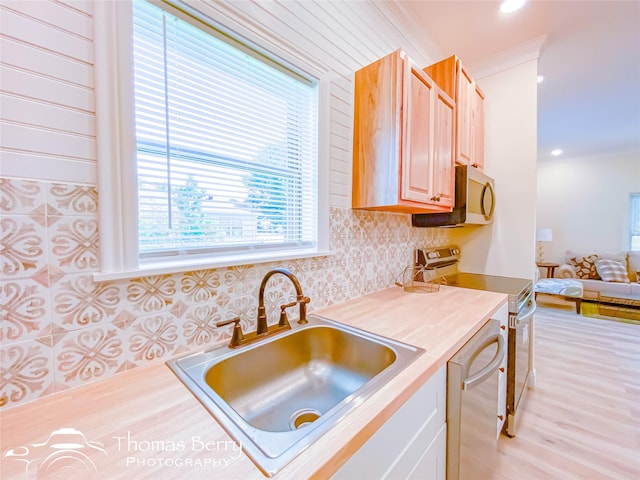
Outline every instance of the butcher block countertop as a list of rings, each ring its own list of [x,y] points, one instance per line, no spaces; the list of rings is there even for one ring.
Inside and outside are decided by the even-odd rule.
[[[134,369],[95,383],[56,394],[0,413],[0,448],[3,453],[0,465],[0,476],[4,479],[23,479],[27,467],[34,468],[53,450],[41,445],[54,443],[52,433],[61,429],[73,429],[84,434],[87,445],[82,451],[90,454],[85,463],[96,469],[90,478],[84,470],[74,477],[72,470],[54,478],[133,479],[243,479],[267,479],[237,447],[233,440],[164,363]],[[281,479],[328,478],[427,380],[507,301],[506,295],[496,293],[443,286],[436,293],[407,293],[397,286],[312,313],[426,349],[426,352],[348,415],[272,478]],[[30,465],[6,454],[10,449],[19,454],[26,454],[19,446],[31,449],[23,458],[33,461]]]

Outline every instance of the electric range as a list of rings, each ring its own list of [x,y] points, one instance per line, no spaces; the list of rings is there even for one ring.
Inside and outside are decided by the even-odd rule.
[[[446,279],[446,285],[465,288],[508,294],[509,327],[508,336],[507,389],[505,433],[512,437],[516,435],[517,428],[525,400],[528,387],[534,383],[534,375],[530,352],[533,344],[533,315],[536,309],[532,280],[528,279],[462,272],[458,272],[458,263],[461,253],[459,248],[455,246],[427,249],[416,249],[415,254],[415,263],[423,268],[436,270],[436,276]]]

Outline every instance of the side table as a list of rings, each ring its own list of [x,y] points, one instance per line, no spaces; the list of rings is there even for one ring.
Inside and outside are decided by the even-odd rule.
[[[559,264],[555,263],[541,262],[540,263],[536,262],[536,265],[541,268],[546,268],[547,272],[546,274],[546,278],[554,278],[555,268],[559,267]]]

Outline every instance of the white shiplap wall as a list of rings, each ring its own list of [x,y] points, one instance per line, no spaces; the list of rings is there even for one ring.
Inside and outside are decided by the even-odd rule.
[[[45,180],[94,184],[96,180],[96,157],[93,52],[93,2],[72,0],[32,1],[4,0],[0,6],[0,69],[0,123],[0,175]],[[419,45],[428,43],[410,33],[409,21],[405,23],[392,4],[376,1],[244,1],[222,2],[207,0],[188,4],[231,29],[252,39],[262,47],[280,54],[294,63],[298,60],[326,73],[331,82],[329,139],[329,153],[330,205],[349,208],[351,201],[351,163],[353,74],[357,69],[401,47],[420,64],[427,65],[438,59],[436,53],[424,51]]]
[[[95,121],[93,63],[93,34],[92,3],[79,1],[24,1],[8,0],[0,4],[0,175],[88,183],[95,183]]]

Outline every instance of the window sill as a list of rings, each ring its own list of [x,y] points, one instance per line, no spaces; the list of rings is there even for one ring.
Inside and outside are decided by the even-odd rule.
[[[328,256],[333,256],[336,252],[328,250],[310,250],[305,250],[282,252],[268,252],[261,254],[255,254],[250,257],[243,255],[230,255],[218,256],[214,259],[210,258],[180,258],[163,261],[158,261],[141,264],[138,269],[116,272],[97,272],[92,275],[95,282],[137,278],[149,276],[220,268],[239,265],[250,265],[295,259]]]

